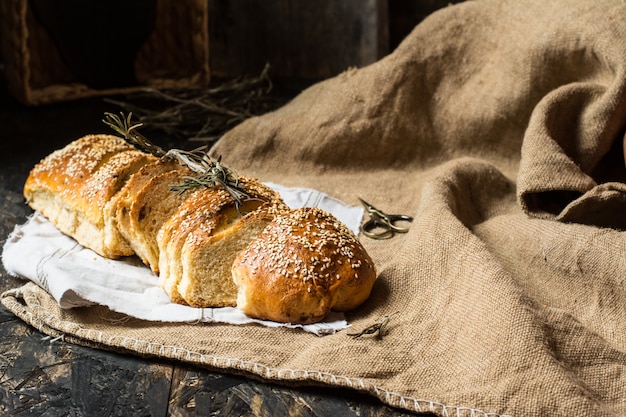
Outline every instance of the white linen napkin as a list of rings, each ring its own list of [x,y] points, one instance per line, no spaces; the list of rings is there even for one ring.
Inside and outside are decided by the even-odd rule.
[[[151,321],[176,322],[216,322],[234,324],[255,323],[271,327],[296,327],[318,335],[332,334],[349,326],[342,313],[330,313],[324,322],[308,325],[287,324],[250,318],[236,308],[195,308],[172,303],[166,293],[157,286],[157,278],[136,256],[117,260],[107,259],[80,245],[73,239],[61,233],[52,223],[36,212],[22,225],[17,225],[5,243],[2,255],[2,261],[7,272],[14,276],[31,280],[48,292],[59,304],[61,308],[71,308],[80,306],[103,305],[116,312],[140,319]],[[274,184],[268,184],[280,193],[286,204],[293,208],[317,206],[333,214],[357,234],[364,211],[362,207],[350,206],[319,191],[303,188],[289,188]]]

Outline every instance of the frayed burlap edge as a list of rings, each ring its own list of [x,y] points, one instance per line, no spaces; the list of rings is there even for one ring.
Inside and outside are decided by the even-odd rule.
[[[128,353],[146,357],[166,358],[210,369],[242,375],[263,381],[270,381],[284,385],[299,386],[332,386],[350,389],[374,396],[387,405],[413,412],[430,412],[441,416],[504,417],[512,417],[511,415],[495,413],[458,405],[451,405],[425,399],[406,396],[372,383],[366,379],[344,376],[315,370],[275,368],[261,363],[228,357],[218,356],[196,352],[171,344],[167,345],[157,342],[112,334],[86,327],[76,322],[63,320],[43,308],[39,297],[48,295],[33,283],[28,283],[24,286],[6,291],[0,295],[0,301],[5,307],[22,320],[40,332],[53,338],[54,341],[62,341],[92,348],[111,350],[120,353]]]

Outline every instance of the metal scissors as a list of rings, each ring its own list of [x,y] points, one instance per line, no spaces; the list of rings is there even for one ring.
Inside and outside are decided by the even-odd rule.
[[[359,199],[364,206],[370,219],[361,226],[361,231],[364,235],[373,239],[387,239],[393,237],[397,233],[404,233],[408,232],[409,228],[408,226],[398,226],[396,222],[413,222],[413,217],[407,215],[397,214],[387,214],[368,203],[360,198]]]

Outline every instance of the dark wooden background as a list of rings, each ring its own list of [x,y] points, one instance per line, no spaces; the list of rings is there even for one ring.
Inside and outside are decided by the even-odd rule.
[[[244,75],[258,74],[267,63],[271,66],[271,76],[276,82],[298,88],[334,76],[351,67],[361,67],[377,61],[392,51],[418,23],[435,11],[461,1],[460,0],[206,0],[208,15],[208,40],[210,76],[220,79]],[[79,0],[8,0],[7,4],[26,3],[33,17],[25,23],[32,39],[22,40],[22,45],[9,33],[0,43],[5,50],[0,58],[0,70],[3,57],[12,56],[15,48],[26,48],[37,77],[39,85],[44,80],[53,80],[60,84],[71,82],[72,75],[65,72],[62,58],[75,79],[98,90],[98,83],[106,83],[106,88],[127,87],[132,80],[129,74],[136,45],[131,45],[144,39],[151,29],[150,18],[155,12],[154,0],[107,0],[106,4]],[[55,41],[59,54],[44,54],[55,45],[37,45],[38,35],[43,31],[49,33],[51,41]],[[163,44],[160,52],[167,54],[172,46]],[[94,15],[100,17],[97,24],[92,24]],[[190,34],[177,37],[190,40]],[[187,66],[187,62],[180,62],[180,68]],[[5,20],[14,20],[10,13]],[[78,38],[77,43],[66,40]],[[0,26],[9,24],[0,20]],[[189,0],[180,0],[182,5]],[[49,72],[47,77],[40,72]]]
[[[25,324],[4,308],[0,306],[0,415],[17,416],[368,416],[407,416],[413,414],[387,407],[374,398],[351,391],[332,388],[291,388],[171,362],[135,357],[69,344],[61,339],[53,340]],[[272,67],[272,78],[292,88],[291,94],[297,94],[298,88],[335,75],[350,67],[359,67],[374,62],[390,52],[425,16],[450,2],[440,0],[209,0],[211,74],[221,78],[259,72],[268,61]],[[21,104],[10,95],[4,83],[0,91],[0,246],[4,243],[15,225],[24,222],[31,210],[24,204],[21,192],[24,181],[31,167],[43,157],[71,140],[87,133],[109,132],[101,122],[103,112],[120,110],[99,97],[34,107]],[[0,292],[21,285],[21,281],[9,275],[0,267]]]
[[[431,0],[320,0],[312,1],[282,0],[209,0],[209,29],[211,72],[217,76],[236,75],[242,71],[256,73],[267,61],[273,67],[273,78],[285,81],[300,80],[304,82],[318,81],[337,74],[350,67],[360,67],[376,61],[391,52],[417,24],[434,11],[461,1]]]
[[[291,83],[295,81],[305,84],[321,80],[336,75],[350,67],[362,67],[378,60],[392,51],[425,17],[439,9],[461,1],[457,0],[318,0],[314,1],[298,0],[209,0],[209,32],[211,73],[218,77],[238,75],[242,73],[256,73],[268,62],[272,68],[272,77],[282,82]]]

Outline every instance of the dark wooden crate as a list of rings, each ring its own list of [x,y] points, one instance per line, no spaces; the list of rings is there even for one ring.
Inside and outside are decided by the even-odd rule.
[[[99,2],[78,2],[74,0],[1,0],[0,5],[0,37],[3,65],[8,88],[15,97],[25,104],[34,105],[99,95],[106,95],[130,91],[143,87],[186,87],[207,85],[209,79],[208,6],[206,0],[143,0],[142,9],[127,7],[134,2],[115,1]],[[132,71],[131,77],[106,77],[123,67]],[[100,32],[98,43],[88,44]],[[67,32],[70,27],[80,32]],[[107,13],[114,13],[112,19]]]

